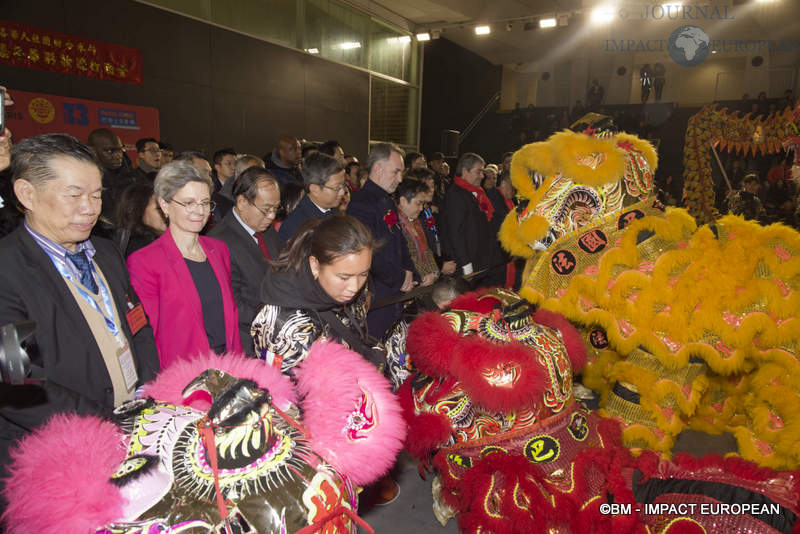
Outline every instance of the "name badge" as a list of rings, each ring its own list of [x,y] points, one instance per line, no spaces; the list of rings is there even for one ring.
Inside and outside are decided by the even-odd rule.
[[[127,312],[126,316],[132,335],[135,335],[143,327],[147,324],[147,319],[141,303],[139,303]]]
[[[127,391],[132,391],[138,381],[138,377],[132,353],[128,344],[118,350],[117,355],[120,366]]]

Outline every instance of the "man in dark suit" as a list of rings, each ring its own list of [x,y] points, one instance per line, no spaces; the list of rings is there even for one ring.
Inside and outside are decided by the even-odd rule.
[[[22,321],[36,321],[36,331],[26,344],[32,367],[31,378],[39,380],[23,386],[0,384],[0,462],[7,463],[7,449],[15,440],[44,422],[55,413],[69,411],[85,414],[106,414],[123,402],[132,399],[138,386],[154,377],[160,367],[151,328],[136,295],[131,287],[122,257],[110,241],[89,236],[101,212],[101,172],[90,148],[67,134],[48,134],[25,139],[13,148],[11,164],[14,191],[25,212],[25,224],[0,241],[0,325]]]
[[[278,233],[282,244],[286,243],[295,233],[303,223],[310,219],[325,217],[335,214],[347,187],[344,168],[336,159],[328,155],[319,152],[310,155],[303,163],[303,177],[306,193],[294,209],[283,222]]]
[[[377,240],[383,242],[382,246],[373,253],[371,272],[375,291],[373,300],[377,300],[402,292],[410,291],[420,279],[414,267],[405,238],[399,225],[396,205],[391,195],[402,180],[404,167],[402,150],[392,143],[381,143],[374,146],[367,160],[369,178],[363,187],[353,194],[347,213],[358,219],[370,229]],[[390,325],[401,317],[402,307],[399,302],[370,310],[367,317],[369,334],[377,338],[381,338]]]
[[[262,278],[269,267],[268,259],[277,259],[281,246],[277,233],[271,225],[280,206],[280,188],[274,176],[262,167],[255,166],[247,169],[238,176],[233,191],[236,205],[212,230],[208,235],[223,241],[228,245],[231,263],[231,279],[234,297],[239,313],[239,327],[244,350],[250,357],[254,355],[253,342],[250,333],[251,324],[262,305],[259,297]]]
[[[444,256],[455,261],[459,270],[465,275],[486,269],[486,273],[480,276],[477,281],[478,286],[502,286],[505,281],[505,257],[492,225],[495,215],[492,203],[480,185],[483,178],[484,161],[479,155],[472,153],[465,153],[460,158],[456,166],[456,175],[445,196],[440,213],[440,227],[442,235],[442,252]]]
[[[114,222],[116,218],[116,210],[117,204],[123,192],[127,187],[135,182],[131,171],[125,163],[124,153],[125,149],[119,137],[108,128],[99,128],[94,130],[89,134],[88,143],[101,165],[103,189],[102,216],[110,222]]]

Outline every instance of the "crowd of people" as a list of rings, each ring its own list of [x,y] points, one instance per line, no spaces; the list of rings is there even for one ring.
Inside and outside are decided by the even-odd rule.
[[[437,287],[452,288],[468,279],[472,287],[514,285],[516,271],[496,238],[499,225],[515,203],[509,175],[510,152],[499,165],[487,164],[479,154],[463,153],[451,172],[443,154],[407,153],[392,143],[374,144],[365,163],[346,153],[338,142],[313,143],[282,135],[263,158],[224,147],[209,157],[197,150],[176,151],[169,143],[150,138],[138,140],[134,166],[117,134],[100,127],[84,141],[60,132],[29,137],[11,146],[9,131],[1,139],[3,222],[0,243],[0,323],[4,325],[34,320],[37,329],[26,342],[34,381],[24,386],[2,384],[7,401],[0,409],[0,463],[6,465],[8,446],[60,411],[102,415],[137,395],[140,387],[173,362],[206,353],[241,353],[264,360],[291,377],[314,341],[323,337],[341,342],[383,369],[388,361],[381,339],[409,314],[428,305]],[[388,501],[397,487],[388,489]]]
[[[165,141],[146,137],[135,142],[135,165],[118,136],[110,129],[98,128],[85,141],[60,133],[33,136],[11,146],[10,131],[0,136],[0,263],[0,326],[34,320],[37,329],[26,345],[31,364],[31,382],[23,386],[0,385],[7,400],[0,408],[0,466],[8,464],[7,448],[55,413],[103,414],[137,396],[140,387],[173,362],[206,353],[240,353],[263,360],[291,378],[317,339],[328,338],[344,344],[391,375],[403,374],[385,350],[392,335],[414,312],[446,306],[441,294],[455,296],[454,287],[519,287],[521,269],[502,248],[497,237],[502,222],[515,207],[515,192],[510,177],[511,151],[495,164],[472,152],[464,153],[451,166],[443,154],[407,153],[392,143],[375,143],[364,163],[334,140],[318,143],[283,134],[263,157],[223,147],[210,156],[193,149],[178,151]],[[763,176],[733,159],[728,170],[733,191],[728,198],[730,211],[765,223],[778,221],[798,227],[798,193],[786,160],[776,162]],[[666,203],[681,203],[669,180],[662,194]],[[572,119],[565,109],[559,127]]]

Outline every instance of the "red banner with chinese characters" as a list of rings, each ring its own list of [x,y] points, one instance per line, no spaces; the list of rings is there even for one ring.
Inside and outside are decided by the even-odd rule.
[[[79,37],[6,21],[0,21],[0,64],[51,71],[80,76],[140,84],[142,80],[142,52],[134,48],[87,39]]]
[[[132,159],[136,159],[135,143],[138,139],[148,137],[159,139],[159,113],[157,108],[105,102],[14,90],[8,88],[15,105],[6,108],[6,125],[12,133],[14,141],[44,133],[69,133],[85,143],[91,130],[103,127],[111,129],[119,136]]]

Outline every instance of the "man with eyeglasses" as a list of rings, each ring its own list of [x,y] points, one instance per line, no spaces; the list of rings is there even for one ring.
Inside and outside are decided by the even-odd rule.
[[[303,163],[303,176],[306,193],[295,208],[282,223],[278,234],[283,245],[290,239],[303,223],[310,219],[330,216],[336,213],[347,186],[344,169],[337,159],[319,152],[310,155]]]
[[[15,195],[25,210],[25,223],[0,242],[0,325],[33,320],[37,327],[25,347],[30,358],[32,382],[24,385],[0,384],[0,469],[4,470],[8,445],[59,412],[110,415],[114,407],[134,398],[137,387],[153,378],[160,368],[152,330],[132,286],[120,253],[111,241],[90,236],[100,214],[102,181],[95,156],[87,146],[68,134],[45,134],[24,139],[12,149],[11,170]]]
[[[114,221],[117,203],[122,192],[135,181],[131,170],[126,164],[124,156],[124,147],[120,139],[114,132],[107,128],[100,128],[92,131],[88,138],[88,145],[94,153],[101,165],[103,190],[102,197],[102,207],[101,216],[111,222]]]
[[[146,180],[153,183],[155,176],[161,166],[162,154],[157,140],[153,138],[143,138],[136,141],[136,147],[138,154],[137,168],[134,171],[142,181]]]
[[[268,260],[277,258],[281,248],[281,244],[277,233],[271,225],[280,206],[280,189],[277,181],[271,172],[258,165],[245,169],[237,178],[233,190],[235,205],[209,233],[209,237],[220,239],[228,245],[231,264],[231,279],[234,297],[239,313],[239,327],[244,351],[250,356],[254,356],[253,342],[250,333],[250,327],[254,318],[262,306],[260,299],[260,283],[269,266]]]

